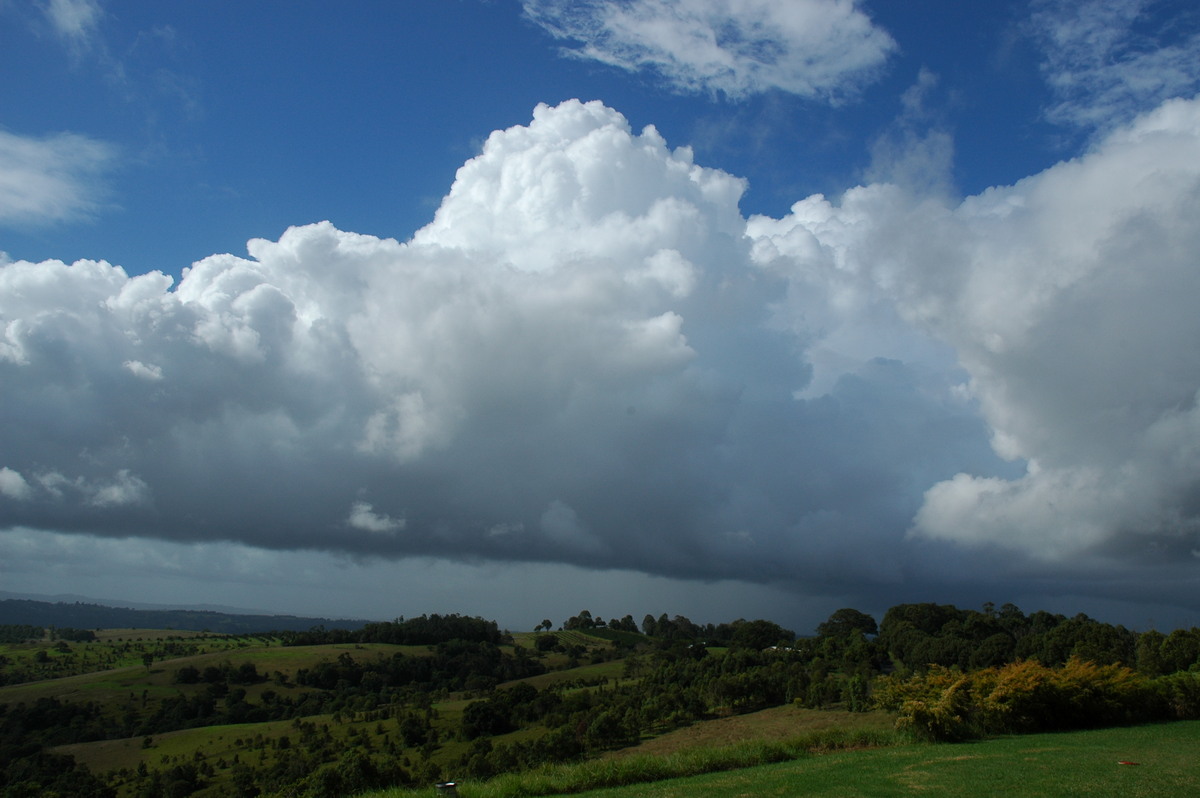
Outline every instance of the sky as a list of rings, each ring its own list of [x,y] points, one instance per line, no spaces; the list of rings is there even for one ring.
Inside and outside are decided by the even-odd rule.
[[[842,0],[415,0],[397,3],[0,0],[0,519],[0,591],[370,619],[452,612],[488,617],[515,631],[588,610],[600,618],[681,613],[701,623],[766,617],[804,634],[847,605],[876,615],[902,602],[1000,603],[1094,617],[1136,629],[1200,626],[1200,9],[1190,0],[1012,0],[1005,2]]]

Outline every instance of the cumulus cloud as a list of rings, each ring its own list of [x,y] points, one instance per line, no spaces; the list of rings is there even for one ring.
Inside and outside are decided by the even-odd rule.
[[[949,343],[970,376],[969,389],[991,429],[996,453],[1027,466],[1024,476],[1009,478],[965,472],[930,487],[911,531],[914,537],[1012,549],[1049,561],[1086,554],[1153,558],[1192,550],[1200,539],[1197,391],[1200,387],[1200,357],[1191,342],[1200,339],[1200,319],[1191,309],[1200,290],[1196,253],[1200,248],[1200,100],[1174,100],[1111,134],[1088,153],[1010,186],[991,189],[953,208],[912,198],[893,185],[873,185],[848,192],[839,206],[817,197],[796,205],[788,219],[754,221],[764,253],[788,253],[796,283],[829,272],[850,296],[846,303],[868,306],[885,296],[904,322]]]
[[[11,388],[0,443],[12,470],[40,476],[30,497],[0,507],[3,525],[196,540],[229,539],[271,548],[321,548],[395,556],[432,555],[561,562],[705,578],[819,579],[836,547],[813,543],[849,529],[898,554],[889,564],[851,564],[870,578],[894,578],[904,530],[927,486],[967,468],[985,473],[998,463],[972,410],[950,391],[962,378],[951,358],[906,344],[854,350],[815,392],[804,352],[826,332],[785,325],[768,309],[788,300],[788,278],[756,264],[738,205],[745,181],[695,163],[688,148],[671,149],[653,127],[634,132],[622,115],[596,102],[537,107],[530,124],[496,132],[460,171],[431,223],[406,243],[341,231],[326,223],[288,229],[277,241],[251,240],[248,257],[213,255],[187,268],[178,284],[159,272],[133,276],[103,261],[12,263],[0,267],[0,316],[4,321],[0,379]]]
[[[761,0],[626,0],[619,2],[591,1],[567,4],[543,0],[524,0],[525,15],[556,37],[578,43],[567,53],[632,71],[651,70],[679,91],[721,93],[732,98],[773,90],[834,101],[851,94],[872,79],[896,46],[889,34],[875,25],[854,0],[794,0],[784,3]]]
[[[1056,99],[1046,112],[1051,121],[1106,132],[1170,98],[1193,95],[1200,86],[1200,64],[1194,54],[1200,49],[1200,33],[1195,15],[1167,14],[1158,22],[1152,13],[1163,0],[1038,0],[1031,20],[1032,30],[1046,57],[1041,67]]]
[[[141,379],[152,381],[157,381],[162,379],[162,371],[160,367],[152,364],[145,364],[135,360],[127,360],[122,365],[132,374]]]
[[[691,154],[596,102],[537,107],[529,124],[495,132],[461,170],[430,224],[404,243],[313,224],[249,242],[247,256],[213,255],[186,269],[179,281],[95,261],[0,264],[0,383],[5,386],[0,524],[4,527],[379,555],[554,563],[688,578],[748,580],[816,593],[883,592],[918,579],[976,585],[999,567],[1036,583],[1045,565],[1119,556],[1144,566],[1197,548],[1197,330],[1200,101],[1180,99],[1114,132],[1081,157],[958,203],[891,182],[858,187],[837,200],[809,196],[782,219],[741,215],[742,179],[695,163]]]
[[[15,500],[25,500],[31,497],[33,492],[30,486],[21,473],[4,466],[0,471],[0,495]]]
[[[406,524],[404,519],[394,519],[389,516],[377,514],[370,503],[359,501],[352,504],[347,523],[353,528],[372,533],[381,534],[393,534],[404,529]]]
[[[113,161],[114,149],[106,143],[77,134],[64,133],[42,138],[27,137],[0,130],[0,224],[8,226],[42,224],[79,218],[94,211],[105,194],[101,178]]]
[[[88,502],[98,507],[106,507],[145,503],[149,498],[149,488],[145,481],[135,475],[131,474],[127,469],[121,469],[110,482],[89,486],[88,490],[90,494]]]

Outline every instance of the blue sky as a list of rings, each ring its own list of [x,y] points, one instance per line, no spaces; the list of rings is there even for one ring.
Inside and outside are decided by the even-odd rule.
[[[1040,118],[1050,100],[1021,4],[967,9],[960,3],[935,2],[867,7],[877,26],[897,42],[868,79],[852,85],[837,105],[776,90],[732,99],[719,91],[672,92],[659,78],[559,56],[560,44],[521,13],[519,3],[455,0],[447,3],[364,3],[342,8],[303,3],[216,3],[184,7],[138,2],[99,8],[86,31],[72,38],[57,32],[39,4],[5,4],[4,45],[20,78],[3,82],[4,130],[36,139],[68,131],[110,148],[88,223],[68,227],[29,224],[7,232],[9,254],[27,258],[103,258],[135,272],[157,269],[171,273],[223,247],[240,253],[249,237],[274,236],[290,225],[329,219],[341,227],[404,240],[428,221],[454,175],[492,130],[526,123],[536,103],[599,99],[624,114],[636,129],[653,123],[673,146],[690,145],[701,162],[749,179],[744,211],[783,214],[795,199],[815,192],[838,193],[864,179],[872,142],[890,130],[902,112],[901,97],[925,69],[936,77],[917,125],[943,127],[956,133],[955,185],[967,193],[1018,179],[1071,154],[1072,135]]]
[[[925,2],[630,0],[623,2],[177,3],[0,2],[0,401],[0,589],[376,618],[459,610],[518,627],[588,609],[599,616],[675,612],[706,620],[767,616],[806,631],[842,605],[877,613],[899,601],[1004,602],[1096,615],[1140,627],[1194,622],[1200,534],[1196,337],[1200,13],[1192,3],[1148,0]]]

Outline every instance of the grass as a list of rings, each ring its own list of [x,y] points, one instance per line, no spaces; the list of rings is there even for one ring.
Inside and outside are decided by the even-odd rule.
[[[150,653],[156,662],[203,655],[210,652],[228,655],[241,651],[260,650],[265,646],[278,645],[277,640],[264,636],[246,636],[214,635],[196,632],[168,630],[111,629],[95,631],[98,640],[85,642],[53,640],[48,635],[37,641],[14,644],[0,644],[0,657],[4,658],[4,680],[16,684],[26,684],[38,681],[55,680],[102,671],[142,665],[144,653]]]
[[[553,671],[519,680],[528,683],[541,690],[552,685],[567,682],[572,682],[590,684],[596,684],[604,680],[615,682],[621,680],[624,672],[624,660],[616,660],[592,665],[583,665],[569,670]]]
[[[679,798],[699,796],[880,796],[923,796],[1002,795],[1013,798],[1064,798],[1073,797],[1170,798],[1196,795],[1200,789],[1200,769],[1194,755],[1200,743],[1200,722],[1191,721],[1126,728],[1021,736],[954,745],[906,744],[852,751],[856,738],[820,734],[783,743],[751,743],[719,749],[684,751],[664,757],[644,757],[550,768],[478,784],[460,784],[459,794],[465,798],[517,798],[574,794],[586,798]],[[370,798],[398,798],[415,794],[397,790],[372,794]],[[711,772],[683,776],[687,769],[699,767]],[[431,789],[414,795],[434,794]]]
[[[151,696],[198,693],[205,688],[205,684],[181,685],[174,683],[175,673],[185,665],[201,670],[227,662],[235,667],[244,662],[253,662],[268,682],[247,688],[251,697],[256,698],[266,688],[287,696],[304,692],[305,688],[283,688],[268,681],[275,670],[279,670],[292,680],[300,668],[312,668],[322,661],[336,659],[339,654],[348,653],[357,660],[365,661],[400,653],[410,656],[428,656],[427,647],[380,644],[284,647],[276,646],[252,647],[230,647],[155,661],[148,670],[137,655],[138,663],[57,678],[0,687],[0,705],[34,701],[45,696],[68,700],[83,699],[96,701],[106,708],[120,708],[132,693],[139,694],[146,689]],[[217,640],[218,645],[227,644],[225,640]]]
[[[694,748],[721,748],[749,740],[780,742],[801,736],[837,731],[856,732],[885,732],[893,729],[895,718],[890,712],[856,713],[837,710],[815,710],[792,705],[785,705],[750,713],[700,722],[644,740],[640,745],[611,752],[608,757],[619,758],[644,754],[667,755]]]
[[[32,703],[40,698],[93,702],[112,717],[134,706],[143,715],[155,711],[158,701],[174,696],[193,696],[207,692],[207,683],[181,684],[175,681],[177,672],[186,665],[202,671],[209,666],[255,664],[264,682],[242,686],[250,703],[259,703],[268,689],[281,698],[297,698],[316,689],[296,684],[297,671],[348,654],[360,663],[402,654],[411,657],[430,657],[434,647],[367,643],[284,647],[271,638],[179,635],[170,630],[115,630],[99,633],[103,640],[89,643],[62,643],[75,654],[77,666],[88,671],[0,687],[0,713],[7,704]],[[98,774],[125,781],[116,783],[121,795],[130,795],[136,785],[119,771],[135,771],[139,765],[160,769],[178,763],[204,763],[212,768],[205,796],[229,794],[230,769],[236,757],[250,765],[272,765],[293,755],[276,744],[286,735],[297,746],[301,734],[292,719],[231,726],[207,726],[152,735],[148,747],[143,737],[72,744],[54,750],[71,754]],[[350,734],[370,738],[376,757],[398,755],[405,765],[424,757],[417,748],[402,748],[395,754],[383,753],[400,738],[392,706],[374,712],[313,715],[303,719],[342,746]],[[472,699],[456,693],[433,705],[439,715],[433,721],[443,741],[430,755],[437,765],[446,768],[468,751],[470,744],[454,738],[462,711]],[[49,648],[52,658],[66,657],[56,640],[6,646],[4,650],[31,659],[38,650]],[[619,674],[620,665],[607,664],[587,671],[588,678]],[[539,734],[539,730],[524,730],[497,738],[497,742],[521,740]],[[143,663],[143,652],[158,652],[149,668]],[[287,681],[274,678],[278,671]]]
[[[124,768],[134,769],[141,762],[156,767],[165,756],[191,759],[196,751],[201,749],[208,755],[214,757],[231,757],[236,754],[247,754],[247,746],[236,741],[247,741],[261,735],[265,740],[274,740],[287,735],[298,736],[291,721],[272,721],[261,723],[213,726],[150,735],[151,747],[143,748],[143,737],[100,741],[59,746],[51,749],[55,753],[68,754],[97,773]],[[328,723],[328,716],[314,716],[306,720]]]

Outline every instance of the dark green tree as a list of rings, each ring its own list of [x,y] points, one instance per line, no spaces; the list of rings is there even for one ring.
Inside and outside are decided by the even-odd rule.
[[[857,632],[867,636],[875,636],[878,632],[878,625],[873,617],[856,609],[850,608],[843,608],[836,611],[824,622],[817,626],[817,634],[821,637],[846,637]]]

